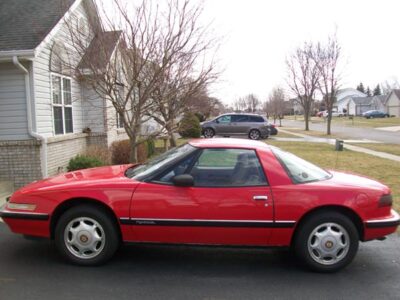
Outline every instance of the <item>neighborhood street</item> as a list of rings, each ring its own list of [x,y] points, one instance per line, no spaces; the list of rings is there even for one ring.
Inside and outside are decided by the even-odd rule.
[[[44,241],[30,241],[9,232],[4,223],[0,223],[0,299],[41,299],[236,299],[378,299],[398,299],[400,288],[400,239],[397,234],[391,236],[384,242],[376,241],[360,244],[360,250],[353,263],[343,271],[333,274],[320,274],[304,271],[285,250],[214,248],[204,247],[200,248],[181,246],[124,246],[110,263],[101,267],[78,267],[70,265],[61,260],[51,243]]]
[[[349,138],[358,139],[365,139],[377,141],[385,143],[396,144],[400,144],[400,133],[381,130],[373,128],[369,128],[353,127],[332,123],[332,134],[342,135]],[[283,119],[282,124],[283,128],[286,127],[294,127],[304,129],[304,121],[299,121]],[[310,123],[310,130],[326,132],[326,123],[322,122],[320,123]]]

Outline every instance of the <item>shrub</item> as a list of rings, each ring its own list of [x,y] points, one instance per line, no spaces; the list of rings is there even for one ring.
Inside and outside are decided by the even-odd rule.
[[[85,153],[85,156],[97,158],[99,160],[105,164],[103,165],[110,165],[111,163],[111,154],[110,150],[106,147],[104,146],[94,145],[90,145],[87,149]]]
[[[201,113],[200,112],[196,112],[195,115],[195,116],[198,118],[199,122],[204,122],[206,120],[205,116]]]
[[[148,158],[152,157],[155,153],[155,143],[154,139],[149,139],[146,141],[147,149],[147,158]]]
[[[201,129],[199,119],[192,113],[188,112],[187,114],[186,112],[180,123],[178,133],[184,138],[199,138],[201,134]]]
[[[116,165],[123,164],[127,164],[131,161],[129,160],[130,156],[130,151],[131,147],[130,144],[130,140],[122,140],[120,141],[116,141],[112,143],[111,148],[111,156],[112,164],[118,164]]]
[[[112,143],[111,148],[111,159],[113,164],[129,164],[130,162],[130,153],[131,149],[130,140],[122,140],[120,141],[116,141]],[[142,163],[146,161],[148,156],[148,152],[146,143],[142,143],[137,146],[137,150],[138,162]]]
[[[94,157],[90,157],[85,155],[77,155],[77,156],[71,159],[70,160],[68,164],[67,169],[68,171],[72,171],[90,168],[102,166],[104,165],[104,163],[98,159]]]

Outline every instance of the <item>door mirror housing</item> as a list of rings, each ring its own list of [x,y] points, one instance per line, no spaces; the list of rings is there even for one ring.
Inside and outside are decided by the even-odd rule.
[[[194,184],[194,179],[192,175],[188,174],[181,174],[183,175],[178,175],[173,177],[172,181],[175,186],[188,187],[193,186]]]

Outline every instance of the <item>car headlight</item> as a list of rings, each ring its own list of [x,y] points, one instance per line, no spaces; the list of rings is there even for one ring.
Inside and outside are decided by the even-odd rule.
[[[17,210],[23,210],[34,211],[36,209],[36,205],[34,204],[11,203],[7,203],[7,207],[8,209]]]

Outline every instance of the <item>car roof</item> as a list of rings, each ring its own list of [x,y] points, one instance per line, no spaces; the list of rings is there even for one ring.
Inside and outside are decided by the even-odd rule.
[[[189,144],[195,147],[202,148],[236,148],[251,149],[270,148],[270,146],[263,142],[246,139],[232,138],[215,138],[209,139],[201,138],[199,139],[193,139],[189,141]]]

